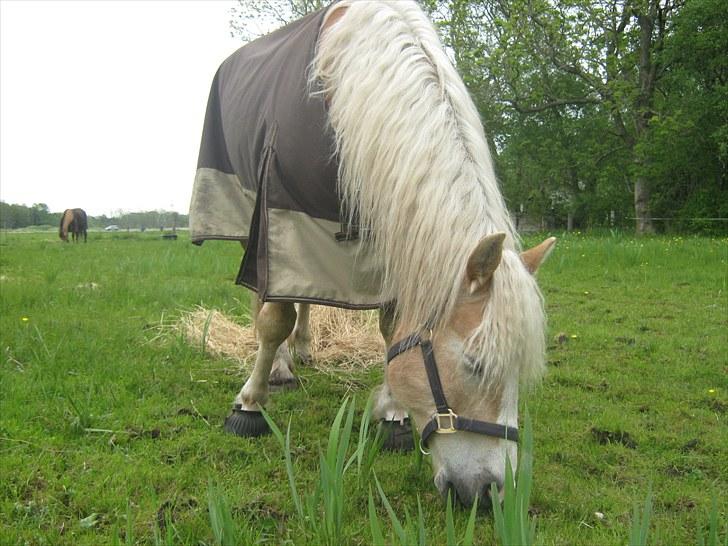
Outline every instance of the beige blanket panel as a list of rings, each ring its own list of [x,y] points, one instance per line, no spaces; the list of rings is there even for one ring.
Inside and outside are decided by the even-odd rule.
[[[247,240],[249,228],[255,206],[255,193],[242,187],[237,176],[209,168],[198,168],[195,178],[190,207],[190,234],[192,241],[197,241],[209,239],[232,239]]]
[[[317,300],[338,304],[344,307],[377,307],[380,303],[381,272],[372,257],[362,246],[361,241],[336,241],[335,234],[341,230],[340,223],[310,217],[304,213],[280,209],[269,209],[268,214],[268,277],[267,296],[271,298]]]

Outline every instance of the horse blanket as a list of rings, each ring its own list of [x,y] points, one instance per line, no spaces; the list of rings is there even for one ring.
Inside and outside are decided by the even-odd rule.
[[[236,240],[245,243],[246,251],[236,282],[257,291],[263,301],[293,301],[319,303],[350,308],[378,308],[381,280],[380,271],[356,234],[342,224],[341,205],[337,190],[337,163],[333,136],[327,126],[325,100],[312,91],[308,77],[325,11],[321,10],[242,47],[223,62],[215,75],[209,97],[190,209],[190,229],[192,241],[197,244],[210,239]]]

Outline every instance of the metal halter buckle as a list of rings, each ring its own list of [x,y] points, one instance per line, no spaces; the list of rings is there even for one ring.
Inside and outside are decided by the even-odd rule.
[[[448,413],[436,413],[434,417],[437,424],[437,428],[434,432],[445,434],[456,433],[455,423],[458,416],[450,409],[448,409]],[[445,427],[443,423],[442,419],[449,419],[449,426]]]

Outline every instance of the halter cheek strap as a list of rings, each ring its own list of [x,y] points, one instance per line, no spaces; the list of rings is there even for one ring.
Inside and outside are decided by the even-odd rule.
[[[443,434],[454,433],[458,431],[468,431],[511,441],[518,442],[518,429],[505,425],[461,417],[454,413],[447,402],[440,379],[431,338],[423,339],[420,334],[415,333],[394,344],[388,351],[387,360],[388,364],[396,357],[414,347],[419,345],[421,349],[425,368],[436,408],[436,412],[425,426],[421,434],[421,443],[426,446],[429,438],[435,432]]]

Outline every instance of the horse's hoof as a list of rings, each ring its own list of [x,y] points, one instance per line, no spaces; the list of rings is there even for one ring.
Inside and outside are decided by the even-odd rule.
[[[236,404],[226,419],[224,425],[224,431],[242,437],[255,437],[270,434],[271,430],[261,412],[242,410],[240,405]]]
[[[294,376],[293,378],[277,379],[273,379],[269,380],[268,386],[270,392],[283,392],[295,390],[298,388],[299,381]]]
[[[398,421],[381,420],[379,424],[383,440],[382,449],[388,451],[396,451],[405,452],[414,450],[414,442],[410,420],[405,418],[402,424]]]

